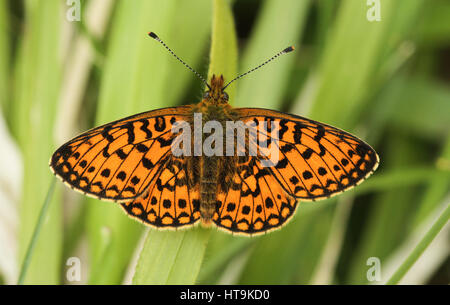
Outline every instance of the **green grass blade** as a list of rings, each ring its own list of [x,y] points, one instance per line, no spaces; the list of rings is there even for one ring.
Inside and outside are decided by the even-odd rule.
[[[450,24],[448,21],[450,14],[450,3],[445,0],[434,0],[433,5],[425,6],[421,14],[423,14],[423,18],[419,24],[416,34],[419,41],[422,45],[428,48],[436,46],[439,47],[443,45],[447,45],[450,41]]]
[[[443,212],[425,235],[423,238],[398,269],[386,283],[386,284],[390,285],[397,284],[414,264],[421,255],[426,249],[441,230],[448,222],[450,218],[450,204],[447,204],[447,206]]]
[[[268,58],[289,46],[294,45],[297,49],[292,53],[285,55],[264,67],[240,80],[238,84],[231,85],[238,87],[238,105],[242,107],[259,107],[273,109],[280,109],[283,94],[289,81],[289,77],[296,59],[297,54],[301,49],[300,42],[302,35],[310,2],[309,0],[300,1],[294,0],[276,1],[278,0],[268,0],[263,3],[262,10],[258,17],[252,36],[244,53],[240,65],[240,72],[244,73],[265,61]]]
[[[0,4],[0,92],[3,92],[0,96],[0,106],[3,110],[4,114],[7,114],[7,110],[5,108],[10,104],[7,104],[9,94],[9,80],[10,60],[9,39],[10,41],[9,17],[9,13],[7,9],[7,2],[3,0]]]
[[[211,12],[212,6],[210,0],[200,0],[195,2],[189,1],[178,1],[176,7],[176,14],[172,21],[173,25],[169,37],[163,37],[164,41],[187,63],[193,67],[199,72],[206,68],[208,63],[205,53],[209,47],[211,28]],[[190,83],[195,82],[198,93],[195,97],[201,98],[204,87],[202,83],[189,71],[175,59],[169,58],[169,68],[170,73],[167,76],[164,93],[167,97],[168,101],[174,101],[177,103],[186,103],[188,104],[198,102],[197,100],[187,100],[185,96]],[[193,18],[194,15],[202,16],[201,23],[197,18]],[[161,49],[161,56],[165,56],[168,54],[162,54],[165,50]],[[183,29],[181,36],[179,29]]]
[[[32,258],[33,253],[35,249],[36,243],[39,237],[40,232],[50,204],[52,196],[54,192],[55,185],[56,179],[52,179],[51,184],[49,188],[43,204],[32,237],[24,258],[23,263],[18,280],[17,284],[21,286],[24,282],[28,268]]]
[[[349,129],[355,126],[366,103],[364,100],[373,89],[373,81],[379,71],[380,61],[387,52],[395,47],[392,37],[398,39],[404,35],[404,19],[408,20],[411,27],[412,17],[417,13],[419,1],[380,1],[382,21],[378,22],[369,22],[366,18],[368,7],[364,1],[348,1],[341,1],[335,23],[329,35],[329,39],[320,62],[316,77],[315,92],[312,96],[311,117],[318,120]],[[408,12],[398,18],[397,11]]]
[[[61,42],[60,37],[61,19],[62,2],[56,1],[25,1],[25,20],[24,32],[19,37],[18,53],[16,58],[14,70],[14,82],[10,121],[12,132],[16,137],[23,154],[24,168],[22,197],[20,207],[19,262],[23,261],[42,207],[36,203],[36,199],[44,198],[52,177],[48,167],[48,161],[53,151],[53,131],[62,69],[59,57]],[[48,216],[42,228],[25,280],[25,284],[58,284],[61,278],[60,274],[62,245],[62,208],[59,201],[60,197],[57,189],[54,198],[55,202],[49,207]]]
[[[442,84],[427,77],[419,76],[412,77],[400,74],[392,78],[375,101],[373,110],[369,119],[368,129],[373,130],[371,133],[372,137],[376,139],[382,137],[382,133],[386,127],[390,128],[394,127],[404,131],[411,132],[422,137],[434,140],[440,140],[448,134],[448,122],[450,119],[450,105],[448,101],[450,98],[450,90]]]
[[[210,234],[210,229],[197,228],[180,231],[156,231],[150,230],[147,236],[138,262],[133,280],[133,284],[194,284],[200,269],[206,247]]]
[[[436,173],[429,179],[427,184],[427,188],[423,194],[422,200],[419,209],[416,214],[414,223],[418,227],[428,216],[433,210],[437,208],[439,204],[445,197],[447,193],[450,188],[450,135],[444,145],[443,151],[441,155],[436,163],[436,167],[443,172]],[[445,160],[447,160],[448,164],[445,164]]]
[[[199,274],[198,279],[198,284],[215,284],[219,279],[226,266],[231,262],[233,258],[246,251],[256,240],[248,237],[232,235],[221,232],[213,232],[213,238],[210,239],[207,250],[205,254],[205,259]]]
[[[439,177],[448,183],[450,180],[450,172],[445,169],[437,169],[432,167],[414,166],[402,168],[387,170],[370,178],[370,179],[351,191],[358,195],[370,193],[394,190],[399,188],[410,187],[415,185],[424,184],[434,179],[434,178]]]
[[[387,90],[386,99],[390,98],[395,100],[396,105],[395,110],[402,109],[404,110],[391,113],[388,123],[392,126],[404,129],[419,135],[430,138],[435,137],[441,139],[449,133],[450,109],[450,91],[448,86],[437,82],[425,79],[410,78],[404,79],[400,78],[393,81],[393,88],[391,87]]]
[[[144,243],[143,249],[140,255],[133,280],[134,284],[195,284],[202,264],[207,243],[211,233],[209,229],[196,228],[191,230],[173,232],[167,231],[150,230]],[[236,38],[234,30],[234,23],[232,17],[230,8],[227,2],[223,0],[215,0],[213,4],[212,48],[211,46],[209,75],[223,73],[225,77],[236,74],[237,51],[236,48]]]
[[[223,74],[226,82],[237,76],[237,60],[238,56],[237,43],[234,21],[230,6],[227,0],[213,0],[212,37],[210,55],[210,62],[208,76],[208,82],[213,74],[218,75]],[[231,104],[233,104],[236,89],[231,85],[227,90]]]

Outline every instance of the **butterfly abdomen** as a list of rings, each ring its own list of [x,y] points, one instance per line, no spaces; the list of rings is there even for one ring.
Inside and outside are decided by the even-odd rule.
[[[200,202],[200,213],[202,218],[202,222],[206,225],[210,223],[213,216],[215,212],[216,206],[216,195],[218,179],[218,158],[214,156],[212,157],[201,157],[201,166],[200,193],[201,197]]]

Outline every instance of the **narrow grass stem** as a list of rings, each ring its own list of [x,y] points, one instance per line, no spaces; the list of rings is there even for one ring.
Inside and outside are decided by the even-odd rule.
[[[399,282],[414,264],[437,235],[445,225],[448,221],[450,217],[450,205],[449,203],[444,211],[432,226],[416,247],[392,276],[385,284],[390,285],[398,284]]]
[[[17,284],[22,285],[24,281],[32,256],[34,249],[46,215],[49,207],[54,190],[56,179],[52,177],[52,181],[46,195],[44,203],[42,206],[38,220],[35,227],[34,231],[23,262]]]

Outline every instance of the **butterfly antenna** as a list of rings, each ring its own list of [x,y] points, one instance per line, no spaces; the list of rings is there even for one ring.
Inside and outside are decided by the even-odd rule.
[[[148,35],[152,38],[161,43],[172,55],[186,67],[190,70],[201,80],[202,80],[205,85],[211,90],[211,88],[205,79],[196,71],[187,64],[174,53],[154,32],[149,32]]]
[[[247,72],[237,76],[237,77],[232,80],[225,85],[222,90],[224,90],[233,82],[256,70],[267,64],[275,59],[280,56],[287,53],[291,52],[295,50],[295,46],[291,46],[286,48],[269,59],[265,61],[265,62],[254,68],[248,71]]]

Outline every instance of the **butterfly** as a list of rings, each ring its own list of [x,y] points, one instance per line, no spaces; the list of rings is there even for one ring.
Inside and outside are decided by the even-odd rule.
[[[200,222],[206,226],[213,224],[224,231],[246,235],[262,234],[281,227],[289,221],[295,213],[299,201],[307,201],[329,198],[357,185],[367,178],[378,166],[379,158],[374,149],[353,135],[334,127],[299,116],[268,109],[230,107],[225,89],[230,83],[246,74],[240,75],[225,85],[223,76],[213,75],[209,83],[174,54],[152,31],[150,36],[164,45],[173,55],[201,78],[208,88],[199,104],[166,108],[138,114],[94,128],[74,138],[58,148],[51,158],[50,166],[54,174],[73,189],[102,200],[117,202],[128,215],[147,225],[158,228],[175,228],[188,227]],[[220,136],[211,139],[213,129],[199,135],[199,130],[206,128],[210,121],[217,123]],[[246,127],[240,137],[234,129],[230,134],[227,123],[241,123]],[[191,153],[200,145],[203,149],[207,140],[213,152]],[[181,142],[179,128],[183,124],[187,128],[183,135],[188,136],[186,141]],[[294,47],[288,47],[270,59],[266,63],[281,55],[292,51]],[[232,149],[230,154],[214,154],[226,147]],[[175,153],[177,148],[185,154]]]

